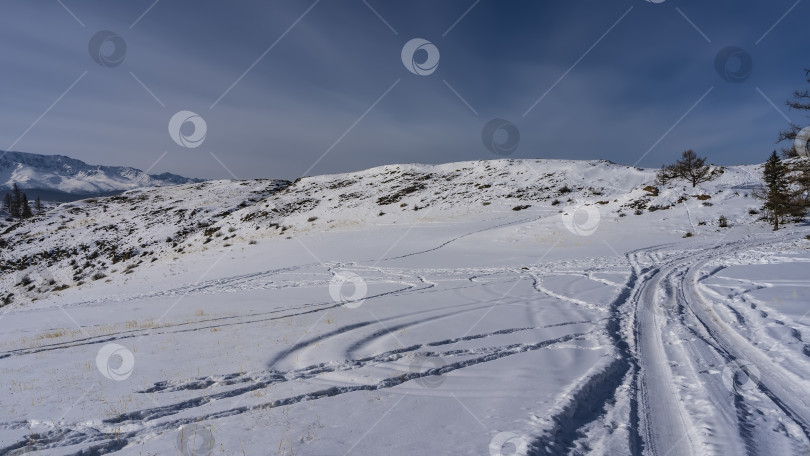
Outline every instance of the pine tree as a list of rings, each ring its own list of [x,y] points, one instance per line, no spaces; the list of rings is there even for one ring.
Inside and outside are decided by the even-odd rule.
[[[3,202],[3,210],[10,214],[12,202],[12,197],[10,193],[6,193]]]
[[[25,193],[22,194],[21,203],[21,213],[20,217],[21,219],[25,218],[29,218],[33,216],[29,202]]]
[[[791,199],[788,175],[788,167],[784,164],[774,150],[771,155],[764,165],[763,176],[765,187],[760,197],[765,200],[763,207],[772,219],[775,232],[779,229],[779,222],[780,218],[790,213],[791,207]]]
[[[41,215],[44,211],[43,206],[41,200],[39,196],[38,195],[35,201],[35,209],[38,215]]]
[[[21,216],[22,209],[21,205],[22,201],[22,193],[17,184],[15,182],[12,187],[12,199],[10,209],[10,215],[14,218],[20,218]]]

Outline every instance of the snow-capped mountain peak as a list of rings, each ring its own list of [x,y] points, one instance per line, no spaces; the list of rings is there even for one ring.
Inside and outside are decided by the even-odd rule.
[[[150,175],[136,168],[117,166],[90,165],[80,160],[61,155],[44,155],[20,152],[0,152],[0,189],[8,189],[15,183],[24,189],[31,189],[53,196],[75,196],[79,197],[115,193],[141,187],[172,185],[201,182],[201,179],[193,179],[169,173],[155,174]]]

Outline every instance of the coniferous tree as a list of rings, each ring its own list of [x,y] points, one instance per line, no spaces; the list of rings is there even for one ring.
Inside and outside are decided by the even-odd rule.
[[[12,197],[10,193],[6,193],[3,202],[3,210],[10,214],[12,202]]]
[[[21,216],[22,209],[21,205],[22,201],[22,193],[17,184],[15,182],[12,187],[12,198],[10,210],[10,215],[14,218],[20,218]]]
[[[759,196],[765,200],[763,207],[767,212],[768,216],[773,222],[774,231],[778,231],[780,218],[791,213],[791,198],[790,185],[788,177],[788,167],[784,164],[774,150],[764,166],[763,173],[763,179],[765,183],[765,187]]]
[[[20,217],[21,219],[25,218],[29,218],[33,216],[29,202],[25,193],[22,193],[21,204],[21,213]]]
[[[788,168],[788,175],[789,185],[794,192],[792,200],[792,215],[801,218],[810,206],[810,158],[807,153],[810,145],[807,141],[806,132],[802,134],[803,126],[790,122],[788,128],[780,132],[777,142],[790,141],[782,150],[783,156],[790,159],[785,163]],[[795,90],[791,98],[785,102],[790,110],[810,111],[810,90]],[[810,84],[810,69],[805,69],[805,79]],[[796,139],[801,136],[798,143]]]
[[[43,206],[41,200],[39,196],[38,195],[35,201],[35,209],[38,215],[41,215],[43,212],[44,211]]]

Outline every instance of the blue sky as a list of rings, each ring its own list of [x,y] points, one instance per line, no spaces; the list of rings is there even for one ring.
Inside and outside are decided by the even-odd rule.
[[[513,158],[605,159],[632,165],[658,167],[690,147],[718,164],[763,162],[788,118],[803,126],[809,120],[783,105],[792,91],[805,85],[803,68],[810,67],[806,21],[810,3],[793,0],[747,1],[645,0],[514,0],[276,0],[269,2],[176,1],[2,1],[0,18],[0,149],[67,155],[95,164],[124,165],[203,178],[294,178],[301,175],[351,171],[391,163],[431,163],[498,158],[482,144],[482,128],[495,117],[515,124],[521,137]],[[437,70],[428,76],[410,73],[401,60],[402,47],[414,37],[430,41],[441,53]],[[197,148],[186,148],[174,142],[168,131],[169,119],[179,111],[192,111],[204,119],[208,132]],[[127,44],[122,63],[104,67],[91,57],[88,46],[93,36],[107,29]],[[741,73],[740,82],[727,81],[716,71],[716,55],[731,45],[742,49],[753,62],[750,71],[732,56],[722,68]],[[115,43],[105,43],[100,55],[111,54]]]

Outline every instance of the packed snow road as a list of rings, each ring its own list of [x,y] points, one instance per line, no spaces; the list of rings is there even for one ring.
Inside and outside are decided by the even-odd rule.
[[[329,232],[198,253],[78,292],[70,290],[4,313],[0,322],[0,379],[3,385],[0,454],[313,454],[649,454],[807,454],[810,449],[810,349],[802,304],[809,302],[810,253],[804,231],[770,233],[744,227],[688,240],[650,230],[628,238],[626,225],[606,219],[595,237],[579,236],[562,229],[556,214],[538,210],[402,226]]]

